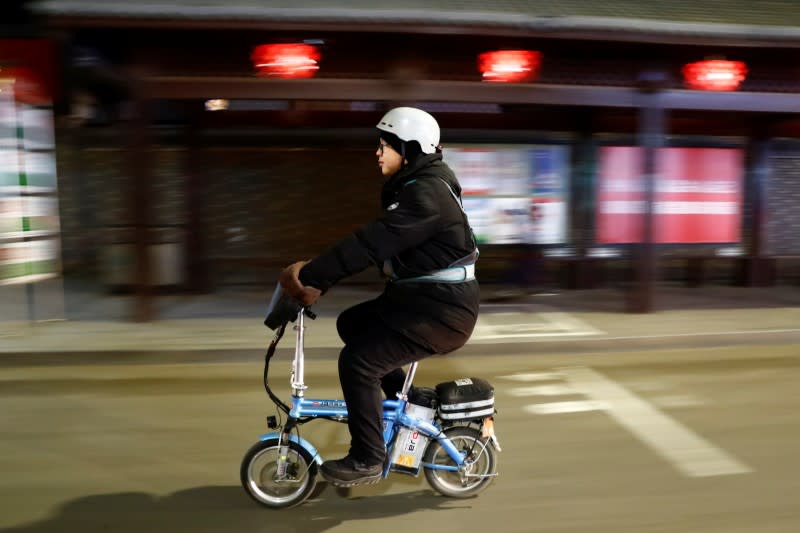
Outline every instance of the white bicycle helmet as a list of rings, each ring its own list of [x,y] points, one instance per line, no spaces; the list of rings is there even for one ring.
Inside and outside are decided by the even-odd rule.
[[[423,153],[432,154],[436,152],[440,138],[440,127],[432,115],[420,109],[408,107],[396,107],[386,113],[376,126],[379,130],[392,133],[404,141],[417,141]]]

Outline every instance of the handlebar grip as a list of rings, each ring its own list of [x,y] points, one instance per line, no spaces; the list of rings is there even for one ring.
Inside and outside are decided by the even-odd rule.
[[[304,310],[304,314],[308,317],[313,320],[316,319],[316,314],[308,308],[305,308]]]

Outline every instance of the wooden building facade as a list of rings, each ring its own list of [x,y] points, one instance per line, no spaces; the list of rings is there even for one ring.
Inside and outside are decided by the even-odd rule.
[[[269,284],[280,267],[313,255],[376,215],[380,180],[375,168],[375,122],[394,105],[416,105],[430,110],[440,121],[445,152],[448,145],[556,145],[569,147],[567,238],[557,245],[485,243],[478,276],[488,282],[525,282],[583,289],[616,282],[627,289],[629,311],[652,311],[655,285],[671,279],[695,285],[709,279],[748,285],[799,282],[800,238],[800,14],[787,2],[771,3],[772,12],[754,13],[749,2],[732,1],[712,12],[684,1],[645,9],[637,2],[615,1],[588,8],[585,2],[499,2],[486,11],[476,2],[413,2],[403,9],[352,2],[249,2],[222,5],[185,1],[136,3],[55,0],[30,4],[43,35],[55,44],[63,81],[56,103],[65,269],[98,272],[109,286],[131,284],[138,293],[137,318],[152,319],[151,294],[162,285],[203,292],[230,283]],[[739,149],[743,153],[739,236],[736,242],[657,244],[652,227],[657,152],[664,147],[722,147]],[[643,151],[645,239],[620,247],[598,239],[598,179],[603,147],[639,146]],[[319,68],[313,77],[290,79],[260,76],[251,56],[256,46],[271,43],[307,43],[317,47]],[[536,75],[520,83],[488,83],[478,70],[477,56],[490,50],[530,50],[542,54]],[[739,60],[747,66],[746,79],[733,91],[687,89],[683,66],[712,57]],[[213,112],[213,100],[226,100],[227,109]]]

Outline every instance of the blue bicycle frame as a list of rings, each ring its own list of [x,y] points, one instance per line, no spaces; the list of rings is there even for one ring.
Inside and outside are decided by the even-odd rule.
[[[457,471],[465,466],[465,455],[456,448],[437,424],[406,415],[407,395],[411,387],[418,363],[414,362],[410,366],[404,385],[396,400],[383,400],[384,440],[387,447],[387,453],[391,454],[397,432],[402,427],[418,431],[430,439],[429,443],[436,440],[456,464],[452,465],[440,465],[423,463],[421,467],[442,470]],[[294,328],[296,332],[295,352],[293,358],[291,379],[292,395],[289,419],[283,433],[288,439],[288,433],[294,425],[294,421],[303,417],[329,419],[342,422],[348,417],[347,405],[344,400],[310,399],[305,397],[306,386],[304,382],[304,311],[298,313]],[[307,448],[312,457],[321,462],[318,451],[300,439],[299,444]],[[391,470],[391,465],[388,460],[383,473],[384,479]],[[273,434],[263,435],[262,439],[277,435]]]

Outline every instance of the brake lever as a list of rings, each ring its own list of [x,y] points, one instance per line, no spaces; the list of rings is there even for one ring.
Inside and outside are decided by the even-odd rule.
[[[308,308],[304,308],[304,312],[305,316],[306,316],[313,320],[316,319],[316,314]]]

